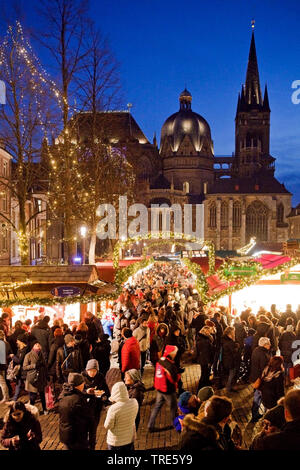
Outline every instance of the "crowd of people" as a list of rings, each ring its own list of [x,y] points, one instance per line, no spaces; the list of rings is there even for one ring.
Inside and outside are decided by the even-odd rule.
[[[43,438],[38,414],[47,414],[50,410],[59,414],[59,438],[67,450],[95,450],[96,435],[102,411],[106,413],[104,427],[107,432],[107,449],[120,451],[133,450],[140,419],[146,389],[143,380],[145,365],[152,366],[156,397],[147,426],[150,433],[157,432],[156,419],[161,409],[165,404],[172,429],[180,434],[180,450],[231,450],[244,448],[240,427],[232,422],[233,405],[232,399],[242,386],[251,384],[254,390],[251,421],[255,423],[260,420],[263,429],[254,438],[250,448],[255,450],[274,449],[297,449],[300,442],[300,391],[293,380],[297,374],[297,339],[300,347],[300,310],[293,312],[290,304],[282,314],[273,304],[269,312],[262,308],[255,316],[248,308],[238,316],[231,316],[225,308],[216,305],[204,306],[196,289],[193,276],[183,265],[172,263],[157,263],[138,274],[127,284],[113,306],[114,317],[112,322],[87,312],[81,323],[70,326],[59,319],[52,321],[43,313],[34,321],[16,321],[12,329],[10,313],[3,313],[0,322],[0,384],[3,402],[8,406],[0,439],[2,446],[11,450],[38,450]],[[200,364],[196,394],[183,388],[184,360]],[[26,404],[20,396],[27,393],[30,400]],[[41,411],[36,405],[39,395]]]

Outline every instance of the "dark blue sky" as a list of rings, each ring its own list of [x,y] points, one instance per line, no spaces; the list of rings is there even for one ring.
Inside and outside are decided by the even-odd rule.
[[[251,18],[256,18],[255,34],[261,86],[268,85],[271,113],[271,153],[276,159],[276,176],[294,195],[293,204],[300,203],[300,105],[294,105],[291,100],[292,90],[291,85],[294,80],[300,80],[300,2],[274,0],[236,1],[213,0],[209,2],[198,0],[181,1],[171,0],[91,0],[91,15],[103,32],[109,36],[111,47],[120,64],[125,101],[133,103],[132,114],[150,141],[155,130],[159,138],[162,124],[167,117],[178,109],[178,96],[186,85],[193,97],[192,109],[205,117],[210,125],[216,155],[230,155],[234,149],[234,122],[238,93],[245,78],[251,35]],[[27,22],[36,21],[35,14],[37,1],[26,0]]]

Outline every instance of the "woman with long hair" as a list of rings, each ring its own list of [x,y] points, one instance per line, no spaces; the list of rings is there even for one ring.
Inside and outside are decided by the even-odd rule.
[[[24,403],[20,401],[17,401],[12,403],[3,429],[1,435],[1,445],[11,451],[19,450],[23,451],[41,450],[39,445],[42,441],[42,433],[40,423],[30,411],[26,407]]]
[[[284,375],[283,356],[275,356],[270,359],[268,364],[265,368],[262,374],[260,387],[259,388],[262,394],[262,403],[266,409],[270,409],[276,406],[278,401],[284,394]]]

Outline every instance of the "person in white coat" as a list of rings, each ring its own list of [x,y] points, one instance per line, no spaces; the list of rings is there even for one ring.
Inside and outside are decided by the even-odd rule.
[[[126,386],[123,382],[118,382],[113,385],[111,392],[111,395],[109,399],[113,404],[109,409],[103,426],[108,430],[107,437],[107,442],[108,450],[121,451],[127,451],[134,450],[134,441],[136,433],[135,420],[138,412],[139,406],[136,399],[130,399],[128,393]]]

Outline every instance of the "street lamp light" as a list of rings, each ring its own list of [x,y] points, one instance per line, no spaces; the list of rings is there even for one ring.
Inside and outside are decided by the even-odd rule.
[[[87,227],[85,226],[81,226],[80,228],[80,232],[82,239],[81,243],[82,257],[82,264],[85,264],[85,249],[86,241]]]

